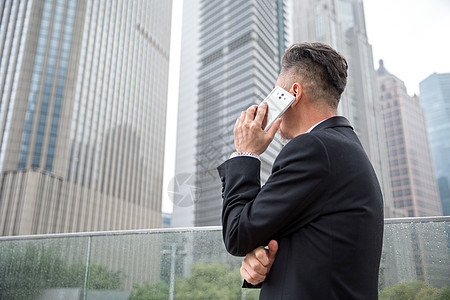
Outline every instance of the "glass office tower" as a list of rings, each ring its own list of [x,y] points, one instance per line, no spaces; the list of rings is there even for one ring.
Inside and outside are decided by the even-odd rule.
[[[442,205],[443,215],[450,215],[450,73],[435,73],[420,82],[420,97],[423,108],[425,112],[432,154],[434,163],[434,167],[438,183],[441,201]]]
[[[2,16],[0,27],[0,82],[1,103],[0,108],[0,234],[6,235],[161,227],[161,201],[171,16],[171,1],[88,1],[46,0],[42,1],[3,1],[0,5]]]
[[[237,117],[251,105],[260,103],[270,91],[276,81],[279,72],[280,56],[285,52],[285,10],[283,1],[261,0],[238,1],[226,0],[202,1],[200,5],[200,37],[197,117],[196,158],[195,183],[196,187],[195,226],[221,225],[221,185],[216,168],[234,151],[233,128]],[[281,144],[275,140],[262,156],[261,176],[263,183],[269,176],[274,159],[281,149]]]
[[[397,209],[404,210],[408,217],[438,216],[442,215],[441,206],[436,178],[434,172],[424,112],[416,95],[412,97],[407,94],[403,81],[387,71],[381,59],[377,74],[377,78],[383,117],[386,130],[386,139],[388,147],[388,156],[393,194],[394,204]]]
[[[171,227],[191,227],[195,225],[194,213],[196,197],[195,175],[196,161],[197,112],[198,94],[199,50],[200,0],[189,0],[184,3],[183,7],[180,70],[177,125],[176,155],[175,164],[175,177],[173,181],[174,187],[169,187],[169,191],[173,190],[174,194],[169,194],[173,203],[172,223]],[[182,186],[184,186],[186,192],[182,192]]]
[[[392,199],[392,193],[384,132],[384,128],[380,106],[378,99],[377,82],[373,62],[372,50],[367,38],[362,0],[294,0],[292,9],[293,15],[292,21],[294,42],[311,41],[317,41],[327,43],[345,56],[349,64],[347,87],[342,95],[338,110],[338,113],[348,118],[360,140],[372,163],[379,179],[383,192],[385,204],[385,217],[401,216],[395,211]]]

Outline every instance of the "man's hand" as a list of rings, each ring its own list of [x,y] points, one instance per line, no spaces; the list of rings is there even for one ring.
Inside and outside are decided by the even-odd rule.
[[[264,130],[263,123],[265,118],[268,106],[267,103],[263,103],[259,109],[257,105],[254,105],[248,108],[247,111],[242,112],[240,117],[236,121],[233,133],[234,133],[235,148],[237,152],[251,152],[260,155],[265,151],[273,139],[281,123],[281,119],[277,119],[272,125],[266,133]]]
[[[278,248],[278,244],[276,240],[271,240],[268,246],[270,250],[267,250],[263,247],[259,247],[247,254],[245,258],[242,263],[240,270],[241,276],[249,283],[253,284],[257,284],[265,280],[275,259]]]

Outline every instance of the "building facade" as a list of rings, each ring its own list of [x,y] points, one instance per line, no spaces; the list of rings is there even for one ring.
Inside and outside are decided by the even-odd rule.
[[[417,96],[410,97],[406,91],[406,87],[402,81],[386,70],[382,60],[377,71],[377,78],[388,149],[388,155],[395,208],[406,211],[408,217],[438,216],[442,215],[439,193],[432,160],[424,112]]]
[[[365,24],[363,4],[361,0],[294,0],[292,8],[292,14],[293,42],[316,41],[327,43],[345,56],[349,65],[347,86],[342,96],[338,109],[338,113],[348,118],[360,140],[372,163],[377,174],[384,196],[386,217],[399,216],[393,207],[392,190],[390,184],[389,167],[386,159],[387,155],[381,111],[378,99],[378,94],[371,46],[368,42]]]
[[[270,91],[275,83],[279,73],[280,57],[285,52],[285,9],[283,0],[251,0],[247,1],[217,0],[200,2],[199,67],[197,117],[196,158],[195,183],[196,187],[195,226],[220,225],[222,204],[221,193],[221,185],[216,168],[234,152],[233,128],[237,117],[251,105],[260,103]],[[268,178],[274,160],[282,145],[275,139],[261,158],[261,178],[263,182]]]
[[[444,215],[450,215],[450,73],[435,73],[420,82],[420,99],[425,113],[434,165],[435,172],[438,182],[439,189],[442,207]]]
[[[198,95],[199,53],[200,0],[191,0],[185,2],[183,6],[181,50],[180,63],[180,72],[178,106],[175,169],[175,176],[173,182],[173,186],[169,188],[174,193],[168,193],[173,203],[172,222],[172,227],[191,227],[195,225],[194,211],[197,198],[197,191],[195,181],[196,159],[197,117]]]
[[[0,234],[9,235],[161,227],[161,200],[171,17],[171,1],[88,1],[46,0],[42,1],[3,1],[0,5],[2,16],[0,27],[1,58],[0,73],[1,87],[0,132]]]

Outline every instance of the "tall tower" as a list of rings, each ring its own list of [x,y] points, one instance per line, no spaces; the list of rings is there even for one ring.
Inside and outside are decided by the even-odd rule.
[[[372,50],[367,38],[362,0],[294,0],[292,9],[293,13],[292,21],[294,42],[311,41],[317,41],[327,43],[345,56],[349,64],[347,87],[343,94],[337,111],[349,119],[362,143],[375,169],[383,191],[386,217],[395,216],[392,199],[392,190],[390,184],[389,167],[386,159],[387,155],[382,118],[378,96],[375,73],[373,63]]]
[[[46,0],[42,1],[3,1],[0,5],[2,16],[0,27],[0,83],[1,102],[0,117],[0,235],[7,235],[161,227],[161,199],[171,16],[171,1],[92,1]]]
[[[281,51],[285,49],[284,1],[260,0],[239,1],[225,0],[202,1],[200,9],[200,38],[197,122],[196,157],[196,174],[195,178],[197,198],[195,208],[195,225],[221,225],[221,185],[216,168],[234,151],[233,128],[237,117],[251,105],[260,103],[272,88],[278,76]],[[270,173],[273,162],[282,145],[275,140],[262,156],[261,175],[262,181],[266,180]]]
[[[394,75],[388,72],[381,61],[377,73],[377,77],[384,123],[386,130],[386,137],[388,148],[388,155],[395,207],[405,211],[409,217],[436,216],[442,215],[440,199],[432,161],[424,112],[416,95],[412,97],[407,94],[405,84]]]
[[[194,211],[197,198],[197,190],[195,181],[196,157],[197,117],[199,69],[200,65],[199,60],[199,54],[200,0],[189,0],[184,3],[183,7],[180,70],[178,105],[176,149],[175,170],[175,176],[172,182],[173,186],[169,187],[169,196],[173,203],[172,223],[172,227],[191,227],[195,225],[195,218]]]
[[[434,167],[438,183],[443,212],[443,215],[450,215],[450,73],[435,73],[420,82],[420,97],[423,108],[425,112],[432,154],[434,162]]]

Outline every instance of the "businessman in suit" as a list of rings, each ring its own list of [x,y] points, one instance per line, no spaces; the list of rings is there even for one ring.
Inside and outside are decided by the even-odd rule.
[[[241,269],[245,286],[261,287],[260,299],[377,299],[378,276],[383,234],[383,202],[379,184],[372,166],[361,144],[347,119],[336,114],[340,97],[345,88],[348,68],[345,58],[327,45],[319,43],[299,43],[290,47],[283,56],[281,72],[276,83],[295,96],[295,100],[279,120],[275,122],[267,132],[263,131],[267,106],[252,106],[237,119],[234,130],[236,152],[218,168],[223,187],[223,237],[227,249],[232,255],[245,256]],[[285,140],[290,140],[280,152],[274,163],[271,175],[261,188],[260,181],[260,156],[267,148],[278,130]],[[262,247],[269,245],[269,251]]]

